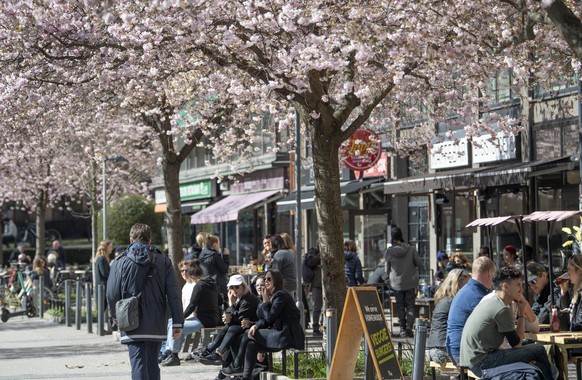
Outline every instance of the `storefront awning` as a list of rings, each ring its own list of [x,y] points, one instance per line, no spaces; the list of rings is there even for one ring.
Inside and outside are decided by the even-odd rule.
[[[582,211],[575,210],[571,211],[536,211],[531,214],[524,216],[523,221],[546,221],[550,222],[555,221],[562,221],[582,214]]]
[[[384,194],[429,193],[434,189],[477,188],[482,188],[523,184],[528,181],[530,177],[567,170],[572,170],[576,163],[571,161],[569,156],[544,160],[525,162],[519,162],[487,167],[475,168],[470,168],[427,174],[421,176],[409,177],[384,183]]]
[[[185,202],[181,204],[181,211],[186,214],[189,214],[196,211],[201,209],[210,203],[209,199],[203,201],[189,202]],[[167,205],[168,204],[164,203],[154,205],[154,213],[165,213],[167,210]]]
[[[470,186],[473,175],[476,171],[483,170],[482,168],[465,168],[443,172],[427,174],[419,176],[409,177],[403,179],[386,182],[384,184],[384,194],[428,193],[433,189],[450,189]]]
[[[279,190],[267,191],[247,194],[231,195],[211,205],[203,210],[192,215],[191,220],[191,224],[196,224],[217,223],[230,221],[238,219],[239,212],[243,210],[254,206],[265,201],[279,193]]]
[[[379,179],[368,179],[370,180],[352,181],[340,184],[341,198],[342,205],[345,205],[345,198],[346,194],[350,194],[356,192],[365,187],[371,184],[379,181]],[[310,210],[315,208],[315,192],[312,186],[308,189],[303,189],[301,192],[301,210]],[[296,192],[292,192],[288,196],[277,202],[277,212],[285,212],[295,210],[296,206]]]

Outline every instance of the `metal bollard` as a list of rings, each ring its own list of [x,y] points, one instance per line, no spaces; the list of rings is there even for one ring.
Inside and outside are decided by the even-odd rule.
[[[416,330],[415,337],[414,352],[413,373],[412,380],[422,380],[424,375],[425,349],[426,351],[426,339],[428,327],[428,320],[419,318],[416,318]]]
[[[373,360],[371,356],[369,347],[367,339],[364,336],[364,371],[365,369],[364,378],[366,380],[373,380],[376,378],[375,373],[375,369]]]
[[[97,309],[98,313],[97,322],[97,334],[100,336],[104,336],[104,298],[105,288],[103,284],[99,284],[97,287]]]
[[[37,301],[39,317],[42,318],[44,317],[44,278],[43,276],[39,276],[38,288],[38,292],[37,297],[38,297],[38,301]]]
[[[87,332],[91,334],[93,330],[92,325],[92,304],[91,289],[91,285],[90,281],[85,283],[86,304],[87,326]]]
[[[337,332],[338,328],[337,323],[337,314],[336,309],[326,309],[326,348],[327,367],[326,374],[328,379],[331,366],[337,338]]]
[[[71,327],[71,312],[72,308],[71,301],[71,281],[73,280],[66,280],[65,283],[65,322],[67,327]]]
[[[75,315],[76,329],[79,330],[81,329],[81,322],[82,318],[81,307],[82,296],[81,291],[81,283],[80,281],[76,281],[76,310]]]

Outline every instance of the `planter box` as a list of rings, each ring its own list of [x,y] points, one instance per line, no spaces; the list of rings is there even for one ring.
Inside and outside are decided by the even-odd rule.
[[[44,315],[44,319],[48,322],[59,324],[64,323],[65,320],[64,316],[60,316]]]

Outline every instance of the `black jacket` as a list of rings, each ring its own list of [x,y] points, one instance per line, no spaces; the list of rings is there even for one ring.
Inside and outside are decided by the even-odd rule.
[[[266,347],[276,349],[295,348],[300,350],[304,350],[305,338],[303,329],[300,322],[300,313],[291,295],[287,292],[283,290],[279,290],[273,296],[270,303],[261,303],[257,314],[260,318],[256,324],[259,329],[271,328],[272,330],[276,330],[280,333],[269,334],[266,339]]]
[[[226,275],[229,267],[229,255],[225,256],[206,246],[199,255],[199,258],[205,271],[206,277],[212,278],[217,285],[224,297],[228,292],[227,285],[227,279]]]
[[[96,277],[96,283],[97,285],[101,284],[106,285],[109,277],[110,271],[110,264],[104,256],[98,256],[95,263],[96,271],[95,275]]]
[[[190,302],[184,311],[184,316],[188,316],[194,312],[196,312],[196,318],[202,323],[204,327],[217,327],[220,323],[220,306],[222,298],[213,279],[209,278],[205,278],[197,283],[193,289]]]
[[[228,325],[240,325],[243,319],[247,318],[251,321],[257,321],[257,310],[259,303],[259,299],[249,291],[241,297],[235,305],[229,307],[226,311],[231,313],[231,321]]]
[[[111,269],[107,285],[107,301],[111,308],[111,317],[115,318],[115,305],[119,299],[135,296],[141,293],[139,306],[140,314],[140,324],[138,328],[127,332],[122,332],[121,343],[127,343],[135,341],[163,341],[167,339],[168,315],[173,319],[173,327],[183,327],[184,318],[181,294],[171,260],[156,248],[143,242],[134,242],[119,256],[111,263]]]

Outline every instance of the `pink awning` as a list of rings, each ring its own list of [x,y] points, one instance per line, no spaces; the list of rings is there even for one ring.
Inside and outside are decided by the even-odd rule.
[[[576,210],[571,210],[569,211],[536,211],[531,214],[524,216],[523,221],[562,221],[569,218],[581,215],[582,211]]]
[[[279,190],[267,191],[247,194],[231,195],[192,215],[191,220],[191,224],[197,224],[216,223],[237,220],[240,211],[253,206],[267,199],[280,192]]]
[[[467,227],[488,226],[492,226],[497,225],[503,222],[513,218],[516,218],[516,216],[501,216],[503,217],[498,217],[480,218],[473,221],[467,225],[465,226]]]

